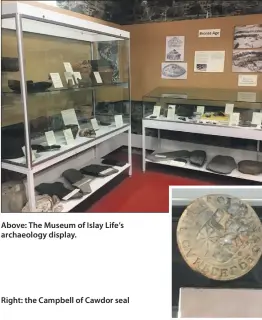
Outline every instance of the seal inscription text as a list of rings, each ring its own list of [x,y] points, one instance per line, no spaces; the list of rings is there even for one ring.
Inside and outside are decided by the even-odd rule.
[[[197,199],[186,208],[179,220],[177,228],[177,239],[178,247],[186,263],[194,270],[211,279],[224,281],[238,278],[246,274],[256,265],[260,258],[262,253],[262,225],[260,220],[252,207],[238,198],[227,195],[208,195]]]

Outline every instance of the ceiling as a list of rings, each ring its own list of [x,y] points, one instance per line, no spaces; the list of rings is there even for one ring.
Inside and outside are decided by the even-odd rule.
[[[230,0],[226,1],[218,0],[208,0],[204,1],[196,0],[192,1],[172,0],[128,0],[98,1],[91,0],[83,1],[63,1],[56,1],[58,6],[63,8],[95,17],[108,21],[123,25],[131,24],[180,20],[207,18],[226,16],[254,14],[262,13],[262,0],[248,0],[236,1]]]

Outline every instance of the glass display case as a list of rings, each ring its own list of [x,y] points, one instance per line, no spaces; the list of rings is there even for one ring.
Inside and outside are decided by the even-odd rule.
[[[234,126],[239,126],[249,128],[256,128],[261,126],[262,117],[260,113],[262,110],[262,91],[247,91],[219,89],[202,89],[196,88],[192,89],[174,88],[169,88],[159,87],[146,94],[143,98],[143,118],[149,119],[160,120],[174,121],[199,124]]]
[[[17,17],[8,15],[2,15],[2,161],[25,167],[33,167],[67,152],[89,143],[120,128],[130,124],[129,60],[129,38],[121,35],[123,31],[108,27],[102,26],[90,30],[90,26],[68,25],[56,21],[43,16],[42,18],[22,14]]]
[[[84,158],[83,153],[93,147],[94,150],[106,141],[126,132],[128,133],[128,164],[116,172],[121,172],[128,167],[131,175],[131,130],[130,121],[131,117],[130,94],[130,65],[129,32],[75,17],[49,9],[45,9],[26,3],[3,1],[2,6],[2,70],[2,88],[1,92],[2,104],[1,130],[2,134],[2,169],[11,171],[25,175],[27,194],[30,209],[35,210],[35,179],[34,174],[39,173],[76,156]],[[96,190],[104,183],[95,185]],[[73,163],[70,159],[70,166],[75,168]],[[72,208],[77,204],[73,203],[68,208]]]
[[[233,178],[237,178],[255,181],[261,183],[262,179],[261,143],[262,139],[262,92],[257,90],[249,92],[217,89],[157,88],[143,97],[142,144],[142,167],[145,172],[147,162],[168,165],[176,167],[229,176]],[[151,147],[146,146],[146,135],[155,137],[151,143]],[[152,154],[146,156],[146,149],[154,149]]]

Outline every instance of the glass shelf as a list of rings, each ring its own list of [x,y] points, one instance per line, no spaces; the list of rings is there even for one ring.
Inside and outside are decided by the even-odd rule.
[[[55,132],[55,135],[57,143],[60,147],[60,149],[51,151],[41,152],[35,153],[36,158],[33,162],[34,167],[35,166],[42,163],[46,161],[54,158],[67,152],[95,141],[119,129],[126,128],[130,123],[124,122],[122,127],[116,127],[115,122],[108,126],[100,126],[96,133],[95,137],[81,137],[77,135],[74,141],[71,145],[67,145],[67,144],[62,131]],[[14,159],[2,159],[2,163],[7,163],[24,167],[26,167],[26,156]],[[36,138],[31,140],[31,145],[38,145],[47,146],[45,136],[44,134]],[[89,126],[85,125],[80,127],[82,129],[87,128]]]
[[[36,96],[40,96],[50,94],[56,94],[62,92],[73,92],[90,90],[94,90],[98,88],[105,87],[121,87],[126,88],[128,87],[128,83],[126,82],[118,82],[120,83],[104,84],[98,85],[85,87],[77,88],[67,88],[55,89],[55,88],[41,92],[30,93],[29,91],[27,94],[29,96],[33,95]],[[21,93],[9,91],[11,92],[2,92],[2,95],[5,96],[20,96],[20,94]]]
[[[226,103],[234,103],[235,107],[245,108],[250,109],[262,109],[262,91],[256,90],[252,90],[244,88],[239,90],[219,89],[184,88],[159,87],[151,91],[143,97],[143,101],[147,102],[170,103],[187,104],[209,106],[225,106]]]

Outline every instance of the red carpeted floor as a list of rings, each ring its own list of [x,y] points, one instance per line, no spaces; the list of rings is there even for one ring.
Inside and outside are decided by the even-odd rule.
[[[149,168],[144,174],[141,170],[141,157],[137,155],[133,155],[133,173],[132,177],[128,177],[112,188],[108,193],[104,195],[87,210],[89,212],[163,212],[169,212],[169,186],[174,185],[208,185],[215,184],[208,182],[199,180],[175,175],[169,172],[153,171]]]

